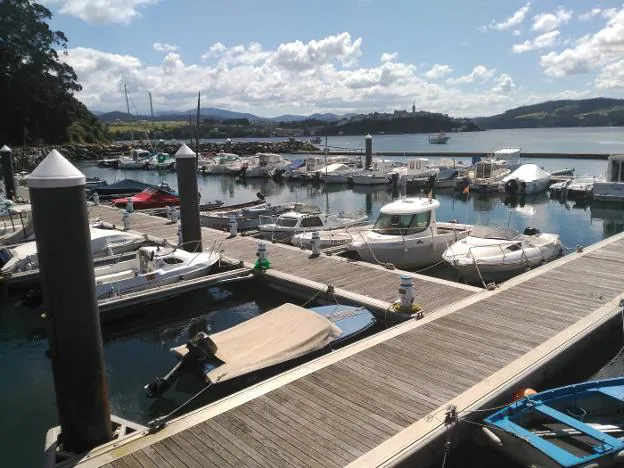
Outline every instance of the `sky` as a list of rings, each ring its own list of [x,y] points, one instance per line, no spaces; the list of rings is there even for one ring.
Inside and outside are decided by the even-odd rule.
[[[514,107],[556,99],[579,99],[599,96],[624,98],[624,4],[617,1],[583,0],[550,1],[482,0],[264,0],[38,0],[52,11],[51,28],[64,32],[68,38],[67,54],[61,57],[75,69],[83,90],[75,95],[92,111],[126,111],[124,83],[129,93],[131,114],[150,114],[148,92],[152,94],[154,112],[189,110],[196,106],[197,94],[201,90],[201,105],[271,117],[287,114],[309,115],[316,112],[361,113],[416,109],[464,117],[492,115]]]

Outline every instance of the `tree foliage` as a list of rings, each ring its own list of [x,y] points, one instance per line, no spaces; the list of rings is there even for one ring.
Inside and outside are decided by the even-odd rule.
[[[53,16],[47,8],[30,0],[0,0],[0,91],[0,101],[3,123],[0,127],[0,136],[3,142],[34,144],[42,142],[51,143],[63,143],[69,141],[92,141],[102,139],[104,134],[99,122],[82,104],[73,97],[73,93],[81,90],[74,70],[59,58],[59,53],[66,53],[67,38],[62,32],[51,30],[47,22]]]

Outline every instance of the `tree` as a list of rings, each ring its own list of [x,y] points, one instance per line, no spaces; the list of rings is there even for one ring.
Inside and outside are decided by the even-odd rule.
[[[50,143],[62,143],[70,140],[70,132],[73,136],[80,135],[80,139],[93,139],[92,130],[100,136],[104,136],[101,126],[89,111],[73,97],[73,93],[82,90],[73,68],[59,59],[59,53],[66,53],[67,39],[63,32],[51,30],[47,22],[53,16],[47,8],[30,0],[1,0],[0,5],[0,72],[0,107],[4,121],[0,128],[0,137],[5,141],[13,144],[22,142],[31,143],[43,141]],[[81,127],[82,131],[76,132],[76,126]]]

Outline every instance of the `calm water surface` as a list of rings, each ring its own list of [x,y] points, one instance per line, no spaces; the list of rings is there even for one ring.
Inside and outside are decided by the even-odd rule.
[[[128,322],[104,327],[105,352],[112,412],[122,417],[143,423],[176,407],[202,387],[196,379],[184,378],[160,400],[149,400],[144,395],[142,387],[156,376],[165,373],[176,362],[169,348],[183,343],[197,331],[217,331],[254,316],[287,300],[284,296],[239,288],[231,292],[213,289],[150,307],[150,319],[138,317]],[[57,422],[50,360],[45,356],[48,347],[42,310],[26,308],[16,296],[4,300],[0,314],[0,367],[4,373],[0,385],[0,404],[3,410],[0,422],[0,448],[4,448],[2,466],[40,466],[45,431]],[[449,192],[435,194],[441,205],[436,217],[442,221],[454,219],[462,222],[514,227],[521,230],[531,225],[545,232],[557,232],[567,247],[585,246],[624,230],[624,207],[583,205],[555,200],[542,195],[512,202],[501,196],[458,196]],[[274,203],[296,201],[314,203],[330,211],[365,211],[374,219],[381,207],[392,200],[392,195],[387,189],[328,187],[257,180],[240,183],[229,177],[198,177],[202,201],[219,199],[228,204],[253,200],[259,191]],[[458,151],[482,151],[502,145],[521,145],[525,151],[619,152],[624,146],[624,133],[619,128],[580,131],[576,129],[483,132],[472,134],[453,134],[447,149]],[[80,168],[88,176],[98,176],[110,182],[125,177],[156,183],[165,180],[177,187],[176,173],[101,169],[92,164],[81,164]],[[375,136],[375,150],[419,150],[430,147],[422,135],[404,136]],[[550,170],[574,167],[578,174],[603,174],[606,164],[603,160],[532,160]],[[484,449],[460,447],[453,451],[455,460],[474,456],[485,461],[480,466],[511,466]],[[330,145],[357,148],[364,146],[362,137],[330,137]],[[424,273],[452,278],[452,272],[434,268]],[[603,372],[618,376],[622,368],[621,360]],[[608,351],[619,349],[621,336],[617,335]],[[607,353],[604,363],[612,356]]]

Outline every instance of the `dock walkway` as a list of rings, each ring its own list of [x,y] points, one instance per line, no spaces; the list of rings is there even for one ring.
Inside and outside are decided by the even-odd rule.
[[[624,232],[518,277],[491,291],[475,291],[443,282],[418,279],[417,296],[429,312],[424,319],[406,322],[291,370],[172,421],[158,433],[138,433],[123,441],[94,449],[79,462],[79,466],[94,467],[312,466],[316,467],[363,466],[390,466],[413,454],[444,431],[444,410],[452,403],[462,412],[482,407],[528,375],[618,315],[624,280]],[[298,257],[295,250],[282,254],[283,247],[271,249],[271,260],[276,269],[284,267],[303,276],[349,288],[389,301],[395,297],[376,285],[383,276],[399,273],[345,263],[350,272],[345,279],[336,271],[337,259],[325,258],[330,263],[317,273],[303,252]],[[248,258],[255,254],[254,241],[237,237],[222,244]],[[154,235],[167,234],[162,222],[153,221],[149,231]],[[204,239],[222,240],[217,233],[207,232]],[[134,228],[144,230],[141,220]],[[355,274],[358,267],[368,271]]]

